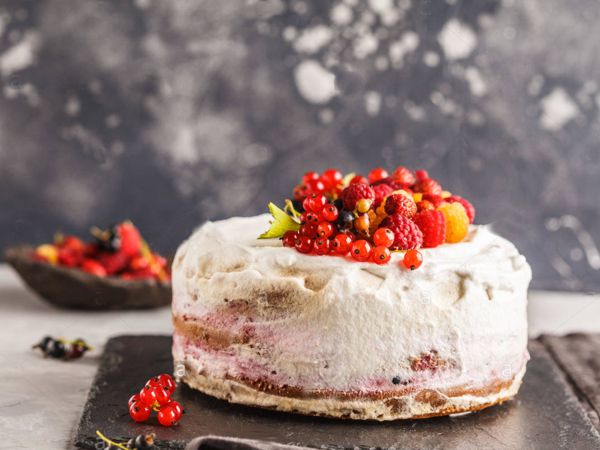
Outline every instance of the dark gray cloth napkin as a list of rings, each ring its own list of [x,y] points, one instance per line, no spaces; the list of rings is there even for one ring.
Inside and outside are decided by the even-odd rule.
[[[309,449],[306,447],[287,445],[264,441],[216,436],[205,436],[203,437],[195,438],[186,446],[186,450],[296,450]]]

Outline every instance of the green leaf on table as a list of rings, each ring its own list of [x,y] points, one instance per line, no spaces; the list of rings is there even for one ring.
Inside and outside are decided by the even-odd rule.
[[[270,212],[273,217],[269,230],[259,236],[258,239],[264,239],[281,238],[288,230],[297,231],[300,227],[300,223],[296,221],[283,210],[271,202],[268,206]]]

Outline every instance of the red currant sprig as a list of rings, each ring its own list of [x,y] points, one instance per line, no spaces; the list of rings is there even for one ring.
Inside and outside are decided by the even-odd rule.
[[[158,412],[158,420],[161,425],[166,426],[170,426],[176,424],[180,419],[183,413],[183,409],[178,402],[171,400],[171,397],[176,388],[176,383],[170,375],[166,374],[162,374],[149,379],[141,390],[139,394],[134,394],[128,401],[130,417],[137,422],[143,422],[147,421],[153,411]]]

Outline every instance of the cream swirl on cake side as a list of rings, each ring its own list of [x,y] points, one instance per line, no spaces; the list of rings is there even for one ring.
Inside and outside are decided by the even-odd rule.
[[[268,227],[269,215],[206,223],[179,247],[173,266],[174,360],[185,365],[184,382],[209,394],[234,402],[309,414],[380,420],[437,415],[479,409],[512,397],[518,389],[528,357],[527,344],[526,294],[532,271],[512,243],[495,234],[487,226],[471,226],[468,237],[461,243],[421,250],[426,260],[418,271],[408,271],[400,266],[401,254],[394,254],[388,266],[361,263],[340,257],[305,255],[282,246],[280,240],[257,240],[259,233]]]

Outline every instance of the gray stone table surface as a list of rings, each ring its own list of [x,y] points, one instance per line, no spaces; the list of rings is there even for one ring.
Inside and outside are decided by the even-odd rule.
[[[0,265],[0,385],[2,389],[0,400],[0,450],[32,449],[59,450],[68,449],[100,357],[107,337],[120,334],[167,334],[171,332],[170,312],[168,308],[150,311],[92,313],[60,310],[48,305],[26,290],[13,271],[6,266]],[[530,334],[561,334],[571,332],[600,332],[600,298],[596,296],[541,292],[530,292]],[[45,334],[70,338],[84,337],[94,347],[94,351],[81,360],[67,363],[42,358],[30,349],[31,345]]]

